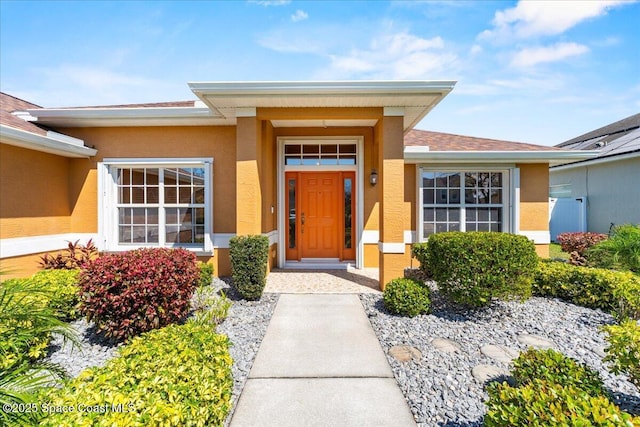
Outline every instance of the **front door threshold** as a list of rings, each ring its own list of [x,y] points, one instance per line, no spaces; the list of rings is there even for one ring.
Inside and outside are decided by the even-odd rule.
[[[330,270],[346,270],[350,268],[356,268],[355,260],[341,262],[338,258],[302,258],[301,261],[285,261],[284,269],[317,270],[321,270],[325,269]]]

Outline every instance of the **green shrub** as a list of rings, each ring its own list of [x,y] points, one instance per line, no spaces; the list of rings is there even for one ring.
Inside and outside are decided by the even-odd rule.
[[[191,297],[200,277],[195,255],[186,249],[147,248],[118,253],[107,254],[87,264],[80,275],[81,301],[81,309],[88,319],[94,322],[98,329],[110,337],[120,340],[182,320],[189,312]]]
[[[411,249],[412,253],[412,257],[418,260],[420,264],[420,271],[427,277],[431,277],[431,274],[429,270],[429,258],[428,260],[429,253],[428,242],[423,242],[421,243],[417,243],[412,245]]]
[[[525,385],[535,380],[540,380],[561,385],[565,387],[571,386],[584,391],[593,396],[608,396],[599,373],[587,366],[552,349],[540,350],[530,348],[513,361],[513,376],[519,386]]]
[[[605,396],[592,396],[582,389],[571,386],[567,387],[536,379],[521,387],[512,387],[505,383],[500,384],[496,383],[490,384],[487,388],[489,399],[486,404],[487,412],[484,418],[484,425],[490,427],[537,426],[541,427],[562,426],[591,426],[614,427],[626,426],[631,427],[640,425],[640,418],[632,416],[622,411]]]
[[[387,310],[392,313],[411,317],[428,312],[430,305],[429,292],[428,288],[416,280],[404,278],[391,280],[386,286],[383,295],[384,304]]]
[[[79,301],[79,291],[78,282],[79,270],[44,270],[37,273],[29,279],[49,292],[48,301],[47,305],[56,313],[59,318],[65,321],[70,321],[76,319],[80,316]]]
[[[260,298],[266,284],[266,274],[268,258],[269,242],[267,236],[257,235],[251,236],[239,236],[233,237],[230,241],[230,253],[233,283],[234,287],[244,299],[251,300],[256,300]]]
[[[428,252],[429,268],[440,289],[448,298],[457,303],[469,306],[479,307],[488,305],[493,298],[507,298],[518,297],[525,300],[531,293],[531,285],[538,261],[533,243],[524,236],[501,233],[479,232],[448,232],[433,234],[428,241]]]
[[[222,291],[220,295],[213,293],[211,289],[204,287],[199,287],[195,292],[192,298],[192,306],[194,311],[193,316],[193,320],[198,323],[216,326],[226,319],[229,310],[232,305],[232,303]]]
[[[228,337],[216,334],[209,326],[189,322],[183,325],[171,325],[161,329],[148,332],[132,339],[130,343],[122,348],[118,357],[111,360],[102,368],[94,368],[86,370],[59,390],[51,390],[43,400],[53,407],[79,406],[100,408],[106,406],[117,410],[104,413],[75,411],[68,413],[51,414],[42,420],[40,425],[52,427],[69,426],[199,426],[222,425],[229,411],[233,382],[231,374],[232,361],[228,351]]]
[[[199,287],[208,286],[212,283],[212,278],[214,271],[214,267],[211,263],[198,262],[198,266],[200,273],[198,284]]]
[[[640,225],[624,224],[614,228],[612,236],[608,239],[599,243],[591,248],[587,251],[587,258],[589,263],[594,266],[604,268],[611,268],[621,270],[629,270],[640,274]]]
[[[604,360],[611,363],[611,372],[617,374],[624,373],[628,375],[630,380],[636,387],[640,388],[640,325],[636,322],[632,320],[628,320],[618,325],[611,325],[603,327],[609,346],[605,349],[606,355]]]
[[[603,269],[581,267],[559,262],[541,262],[536,272],[533,288],[534,295],[548,297],[555,297],[583,306],[612,312],[618,317],[637,317],[640,313],[640,277],[628,272],[620,272]]]

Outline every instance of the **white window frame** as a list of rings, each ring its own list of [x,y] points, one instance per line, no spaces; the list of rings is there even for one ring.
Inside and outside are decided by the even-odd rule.
[[[513,180],[517,175],[517,168],[512,168],[463,165],[459,167],[448,166],[444,167],[432,166],[419,166],[417,168],[416,180],[417,196],[417,216],[418,220],[416,241],[421,242],[427,241],[429,239],[424,237],[424,208],[422,178],[423,172],[453,172],[460,173],[462,182],[465,173],[471,173],[498,172],[503,174],[502,180],[503,198],[501,205],[503,210],[502,215],[502,232],[517,232],[513,229],[516,222],[514,220],[517,216],[517,209],[512,202],[518,197],[512,194],[515,188],[520,186],[518,183],[514,183]],[[460,203],[460,227],[461,231],[465,231],[465,204]],[[461,186],[461,201],[464,200],[464,194]],[[483,205],[474,205],[474,207],[483,207]],[[488,208],[493,204],[488,204]],[[448,207],[455,207],[456,205]]]
[[[120,159],[105,159],[98,164],[98,228],[99,238],[97,243],[99,250],[110,251],[123,251],[146,247],[183,247],[194,252],[199,255],[212,255],[213,249],[213,158],[124,158]],[[200,167],[204,169],[205,203],[204,243],[200,246],[172,244],[159,245],[154,243],[140,244],[120,244],[118,237],[118,211],[117,206],[118,196],[115,170],[122,168],[155,168],[187,168]],[[158,212],[161,217],[160,233],[165,233],[163,208]]]

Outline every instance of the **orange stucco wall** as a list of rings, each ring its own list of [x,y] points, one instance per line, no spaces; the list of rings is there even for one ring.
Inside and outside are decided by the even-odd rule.
[[[547,164],[519,164],[520,172],[520,230],[525,231],[549,231],[549,214],[548,199],[549,177],[549,169]],[[537,244],[536,249],[537,253],[542,257],[549,257],[549,248],[547,244]]]
[[[69,159],[54,155],[25,149],[0,143],[0,238],[10,238],[65,233],[70,232],[70,218],[72,202],[70,195],[69,176]]]

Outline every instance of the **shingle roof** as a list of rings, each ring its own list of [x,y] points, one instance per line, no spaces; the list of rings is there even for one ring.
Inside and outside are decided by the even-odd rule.
[[[556,151],[554,150],[562,151],[557,148],[524,143],[481,138],[413,129],[404,136],[404,146],[428,146],[430,151]]]
[[[31,122],[26,121],[12,114],[15,111],[22,111],[29,109],[41,108],[40,106],[23,100],[2,92],[0,92],[0,124],[40,135],[47,135],[47,130]]]
[[[145,108],[188,107],[194,107],[196,102],[192,100],[190,101],[177,101],[165,102],[151,103],[129,104],[110,105],[90,106],[70,107],[66,108],[73,109],[106,109],[135,108]]]

